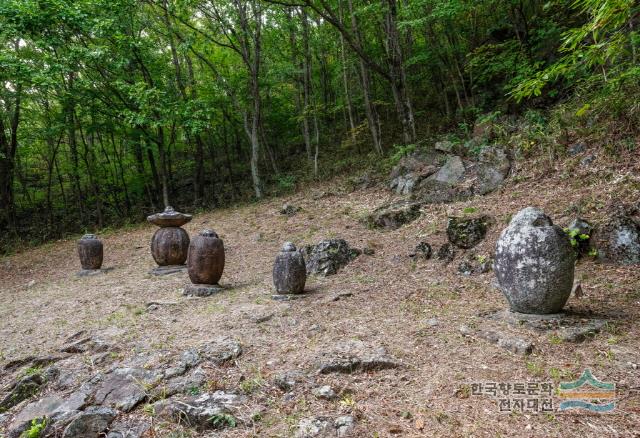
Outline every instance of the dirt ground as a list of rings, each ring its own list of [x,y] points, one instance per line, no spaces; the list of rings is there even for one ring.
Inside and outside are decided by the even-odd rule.
[[[458,263],[469,253],[490,257],[497,238],[513,213],[526,206],[540,206],[562,227],[578,214],[597,223],[617,199],[637,202],[640,183],[632,168],[581,168],[569,161],[554,169],[532,166],[530,171],[518,170],[505,187],[490,195],[454,204],[425,206],[419,219],[395,231],[369,230],[358,221],[365,213],[395,197],[386,188],[348,189],[344,181],[312,187],[289,197],[198,215],[185,228],[191,235],[207,227],[216,230],[226,247],[226,266],[221,283],[229,290],[208,298],[185,298],[180,291],[188,280],[186,273],[153,278],[148,272],[155,265],[148,249],[154,226],[142,225],[101,235],[105,246],[104,267],[115,268],[107,274],[79,279],[75,239],[59,241],[0,260],[0,365],[27,355],[45,354],[60,348],[66,338],[81,330],[110,330],[117,335],[117,354],[123,357],[142,351],[180,352],[221,333],[238,339],[243,346],[243,354],[231,365],[209,370],[212,387],[246,391],[253,404],[263,407],[261,416],[254,423],[210,434],[223,437],[267,436],[293,436],[300,419],[321,416],[353,415],[357,419],[354,437],[416,436],[640,436],[640,271],[637,266],[608,266],[584,259],[575,270],[585,295],[570,298],[567,309],[608,319],[607,329],[581,344],[557,342],[553,335],[521,331],[536,343],[530,356],[517,355],[484,340],[461,334],[460,325],[475,327],[483,322],[478,313],[506,308],[506,301],[492,285],[493,273],[465,276],[457,272]],[[617,384],[616,409],[611,414],[567,413],[499,413],[496,399],[469,393],[473,382],[570,381],[578,378],[586,367],[600,380]],[[271,273],[274,257],[284,241],[291,240],[299,246],[338,236],[357,248],[371,247],[376,254],[362,255],[334,276],[308,279],[306,298],[285,303],[273,301]],[[331,385],[340,395],[334,402],[316,399],[306,384],[287,395],[272,385],[273,376],[280,372],[308,369],[316,352],[350,338],[382,346],[403,363],[401,367],[387,370],[313,376],[314,386]],[[472,208],[495,219],[486,239],[471,251],[459,250],[455,261],[446,265],[437,260],[413,262],[407,255],[422,239],[437,249],[446,239],[447,214],[461,215]],[[177,432],[156,423],[150,436],[188,436],[188,431]],[[282,216],[278,211],[285,201],[304,209],[293,217]],[[256,324],[251,315],[272,312],[273,318]],[[326,299],[342,291],[353,294],[336,301]],[[164,302],[154,311],[147,310],[148,302]],[[100,368],[87,362],[88,373]],[[134,415],[146,415],[140,407]]]

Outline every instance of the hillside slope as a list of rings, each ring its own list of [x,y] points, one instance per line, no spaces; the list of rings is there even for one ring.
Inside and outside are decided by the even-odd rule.
[[[558,342],[552,333],[525,332],[536,348],[529,357],[513,353],[467,333],[485,322],[478,314],[506,308],[506,301],[492,285],[493,273],[465,276],[457,272],[458,263],[467,255],[461,250],[449,265],[436,259],[414,262],[407,256],[420,240],[437,248],[446,241],[446,216],[470,211],[490,215],[494,220],[486,238],[472,253],[491,257],[497,237],[513,213],[529,205],[541,207],[562,227],[578,214],[594,222],[602,220],[613,200],[638,201],[638,170],[621,161],[584,167],[571,158],[551,169],[535,162],[517,170],[502,190],[454,204],[423,206],[421,218],[395,231],[369,230],[358,221],[367,212],[395,197],[385,187],[347,191],[341,182],[310,188],[293,196],[199,215],[185,227],[191,235],[207,227],[216,230],[225,243],[227,262],[221,283],[229,290],[208,298],[184,298],[180,291],[188,280],[186,273],[154,278],[147,273],[154,265],[147,246],[155,227],[148,225],[102,235],[105,246],[105,267],[114,267],[110,273],[79,279],[75,240],[59,241],[0,260],[0,334],[3,389],[26,371],[18,367],[7,369],[9,362],[28,356],[45,356],[56,352],[79,330],[106,340],[106,355],[91,350],[70,355],[53,364],[67,380],[66,386],[47,385],[35,399],[47,394],[72,392],[78,385],[100,371],[129,365],[134,358],[148,369],[169,364],[175,355],[221,336],[239,340],[243,350],[240,356],[223,364],[202,366],[207,379],[194,393],[221,389],[247,395],[237,417],[243,422],[214,436],[294,436],[302,419],[351,416],[356,420],[350,436],[632,436],[640,423],[640,341],[640,272],[636,266],[610,266],[583,259],[575,271],[585,294],[571,297],[566,308],[577,313],[604,318],[609,322],[604,331],[582,343]],[[472,382],[571,381],[587,367],[599,380],[617,383],[618,403],[614,414],[500,414],[495,400],[468,393]],[[353,247],[374,249],[374,255],[361,255],[334,276],[309,278],[306,298],[288,302],[272,301],[272,262],[283,241],[293,241],[299,246],[334,237],[346,239]],[[362,341],[363,348],[378,351],[382,346],[400,366],[347,373],[316,374],[313,363],[347,341]],[[117,421],[153,424],[144,436],[207,436],[158,418],[143,404]],[[301,373],[288,393],[277,387],[277,376],[295,371]],[[329,384],[339,396],[331,401],[313,396],[312,388]],[[284,201],[303,208],[291,218],[277,212]],[[5,429],[26,401],[9,411],[0,424]]]

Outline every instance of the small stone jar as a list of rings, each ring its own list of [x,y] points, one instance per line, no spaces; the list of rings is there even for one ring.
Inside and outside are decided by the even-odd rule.
[[[304,259],[301,253],[297,251],[295,245],[290,242],[286,242],[283,246],[280,252],[276,257],[273,270],[273,279],[276,290],[278,294],[299,294],[303,292],[306,280],[306,267]]]
[[[85,234],[78,242],[78,253],[83,271],[84,270],[98,270],[101,268],[103,261],[103,243],[93,234]]]
[[[196,284],[213,285],[217,285],[222,275],[225,264],[225,254],[223,242],[214,231],[206,229],[193,238],[189,246],[187,263],[189,276],[192,283]]]
[[[187,258],[190,239],[186,231],[180,227],[188,222],[192,219],[191,215],[176,212],[173,208],[168,206],[164,212],[152,215],[147,218],[148,221],[160,227],[153,235],[151,243],[151,252],[154,259],[159,266],[183,265]]]
[[[537,208],[529,207],[517,213],[512,219],[509,225],[502,233],[497,243],[494,268],[499,286],[509,303],[512,311],[529,314],[548,314],[561,312],[571,293],[574,276],[575,255],[567,235],[561,228],[553,224],[550,218]]]

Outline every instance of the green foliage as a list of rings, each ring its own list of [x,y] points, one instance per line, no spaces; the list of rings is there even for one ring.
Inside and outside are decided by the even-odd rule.
[[[393,145],[393,151],[389,159],[390,165],[395,165],[404,157],[409,155],[414,152],[417,148],[417,144],[410,144],[406,145]]]
[[[46,427],[47,422],[45,417],[42,419],[33,419],[29,428],[23,432],[20,436],[20,438],[40,438],[42,434]]]
[[[542,150],[552,160],[557,146],[576,136],[586,136],[614,153],[634,150],[640,124],[640,107],[634,101],[640,90],[637,20],[639,6],[634,0],[517,0],[421,0],[386,2],[317,2],[304,9],[260,0],[235,1],[33,0],[0,1],[0,180],[0,251],[80,232],[99,230],[134,222],[163,207],[165,191],[172,206],[192,212],[231,204],[268,194],[289,193],[307,182],[368,169],[381,176],[406,155],[452,128],[470,153],[478,153],[489,142],[507,142],[526,156]],[[358,24],[359,50],[354,50],[352,26],[346,26],[347,38],[322,14],[337,14],[335,21]],[[464,143],[473,133],[474,122],[495,125],[494,137]],[[526,115],[514,136],[504,120],[515,112]],[[409,119],[401,114],[411,108],[416,135],[406,128]],[[374,145],[373,135],[377,132],[381,145]],[[557,112],[547,109],[560,100]]]
[[[237,426],[237,421],[235,417],[229,414],[224,414],[220,413],[222,414],[217,414],[211,417],[209,421],[214,428],[235,427]]]
[[[590,239],[590,235],[580,233],[578,229],[574,229],[564,228],[564,232],[566,233],[569,238],[572,247],[573,247],[576,251],[581,242],[585,242]]]

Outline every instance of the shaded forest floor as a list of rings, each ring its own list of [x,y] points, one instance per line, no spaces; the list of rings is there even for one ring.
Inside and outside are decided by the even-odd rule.
[[[554,170],[533,164],[527,169],[519,169],[503,188],[487,196],[453,204],[424,206],[421,218],[395,231],[368,230],[358,219],[393,196],[386,188],[346,189],[345,180],[311,188],[291,196],[196,216],[185,228],[192,235],[207,227],[216,230],[226,244],[226,266],[221,284],[230,289],[210,298],[185,298],[180,291],[188,280],[186,273],[154,278],[147,273],[155,265],[148,249],[154,226],[144,225],[103,235],[106,268],[115,268],[107,274],[84,278],[74,276],[79,269],[75,240],[65,240],[0,259],[0,365],[27,355],[46,354],[59,349],[68,337],[81,330],[111,332],[115,338],[114,350],[107,363],[96,365],[87,360],[78,380],[141,352],[178,353],[218,335],[232,336],[243,345],[243,354],[231,364],[207,369],[207,377],[218,388],[245,392],[262,413],[256,422],[218,432],[214,436],[293,436],[300,419],[326,416],[353,415],[356,419],[355,436],[637,436],[640,417],[640,271],[637,266],[605,266],[586,259],[578,264],[575,277],[581,281],[584,296],[570,298],[567,308],[580,313],[592,313],[610,320],[607,329],[581,344],[559,343],[551,335],[528,332],[535,345],[533,355],[521,356],[461,332],[460,327],[483,323],[478,313],[506,308],[502,295],[492,287],[493,273],[465,276],[457,272],[458,263],[467,255],[459,251],[455,261],[446,265],[436,259],[414,262],[407,256],[421,239],[436,247],[445,242],[447,214],[462,215],[466,208],[495,218],[486,239],[472,251],[475,255],[491,256],[497,237],[513,213],[529,205],[542,207],[559,225],[566,226],[577,214],[596,223],[616,199],[638,202],[638,183],[636,170],[621,162],[614,166],[582,168],[569,159]],[[566,381],[575,379],[588,367],[599,380],[617,383],[617,410],[607,415],[579,413],[499,414],[495,399],[470,395],[468,389],[471,382]],[[308,279],[306,298],[284,303],[270,300],[272,260],[284,241],[291,240],[299,246],[329,238],[344,238],[355,248],[371,247],[376,253],[360,256],[334,276]],[[309,369],[317,353],[342,341],[356,339],[382,347],[403,363],[399,368],[343,374],[312,375],[288,395],[274,386],[273,377],[282,372]],[[340,394],[334,401],[321,400],[311,395],[311,387],[329,385]],[[296,216],[286,217],[278,211],[285,201],[303,208]],[[154,421],[155,436],[167,436],[172,428]],[[139,407],[131,416],[144,417],[150,415]],[[151,302],[165,302],[152,311],[146,305]],[[255,315],[273,315],[259,323]],[[352,293],[332,301],[337,294]]]

